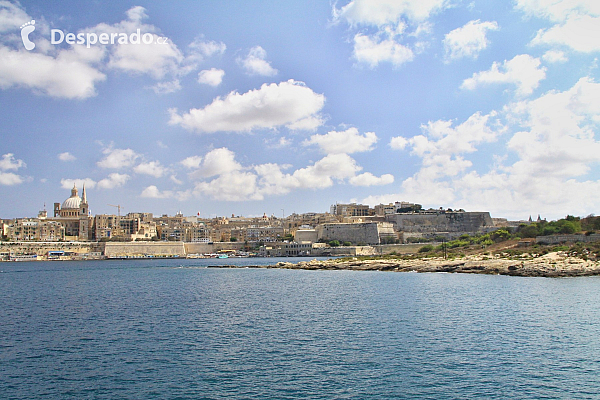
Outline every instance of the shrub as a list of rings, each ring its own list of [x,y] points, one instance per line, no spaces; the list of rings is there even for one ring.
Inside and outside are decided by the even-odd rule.
[[[424,245],[426,246],[422,246],[418,251],[420,253],[426,253],[431,251],[435,248],[434,247],[433,245]]]

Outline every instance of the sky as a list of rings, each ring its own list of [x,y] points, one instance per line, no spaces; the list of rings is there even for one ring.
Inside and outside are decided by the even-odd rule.
[[[586,216],[600,211],[600,70],[600,3],[596,0],[429,0],[143,1],[0,1],[0,218],[30,217],[68,198],[74,183],[80,190],[84,182],[92,214],[127,212],[212,216],[254,216],[329,211],[330,204],[354,202],[372,205],[405,200],[428,207],[489,211],[493,217],[520,220],[539,215],[550,220],[570,215]]]

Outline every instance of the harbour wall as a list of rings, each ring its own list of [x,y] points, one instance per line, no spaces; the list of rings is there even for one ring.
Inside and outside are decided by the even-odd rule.
[[[108,258],[117,258],[142,256],[165,257],[185,257],[186,253],[186,250],[183,242],[156,242],[152,243],[138,242],[106,242],[105,244],[104,255]]]
[[[68,254],[77,256],[90,255],[96,255],[98,256],[104,254],[104,243],[88,242],[0,242],[0,254],[4,255],[31,255],[46,256],[49,251],[62,251]]]

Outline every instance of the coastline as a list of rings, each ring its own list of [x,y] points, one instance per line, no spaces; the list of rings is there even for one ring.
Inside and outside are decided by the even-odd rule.
[[[248,267],[257,268],[269,268],[319,270],[385,271],[400,272],[418,272],[423,273],[432,272],[486,274],[503,275],[527,277],[571,277],[600,275],[600,261],[585,260],[581,258],[570,256],[563,252],[553,252],[542,256],[511,257],[472,255],[452,259],[434,258],[406,259],[385,259],[377,258],[361,260],[357,258],[301,261],[297,263],[285,262],[279,262],[273,265],[254,265]],[[238,266],[228,265],[219,268],[238,268]]]

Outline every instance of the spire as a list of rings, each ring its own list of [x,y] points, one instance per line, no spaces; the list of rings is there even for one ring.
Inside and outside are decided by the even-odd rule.
[[[82,194],[82,203],[86,204],[87,202],[86,192],[85,187],[85,183],[83,183]]]

